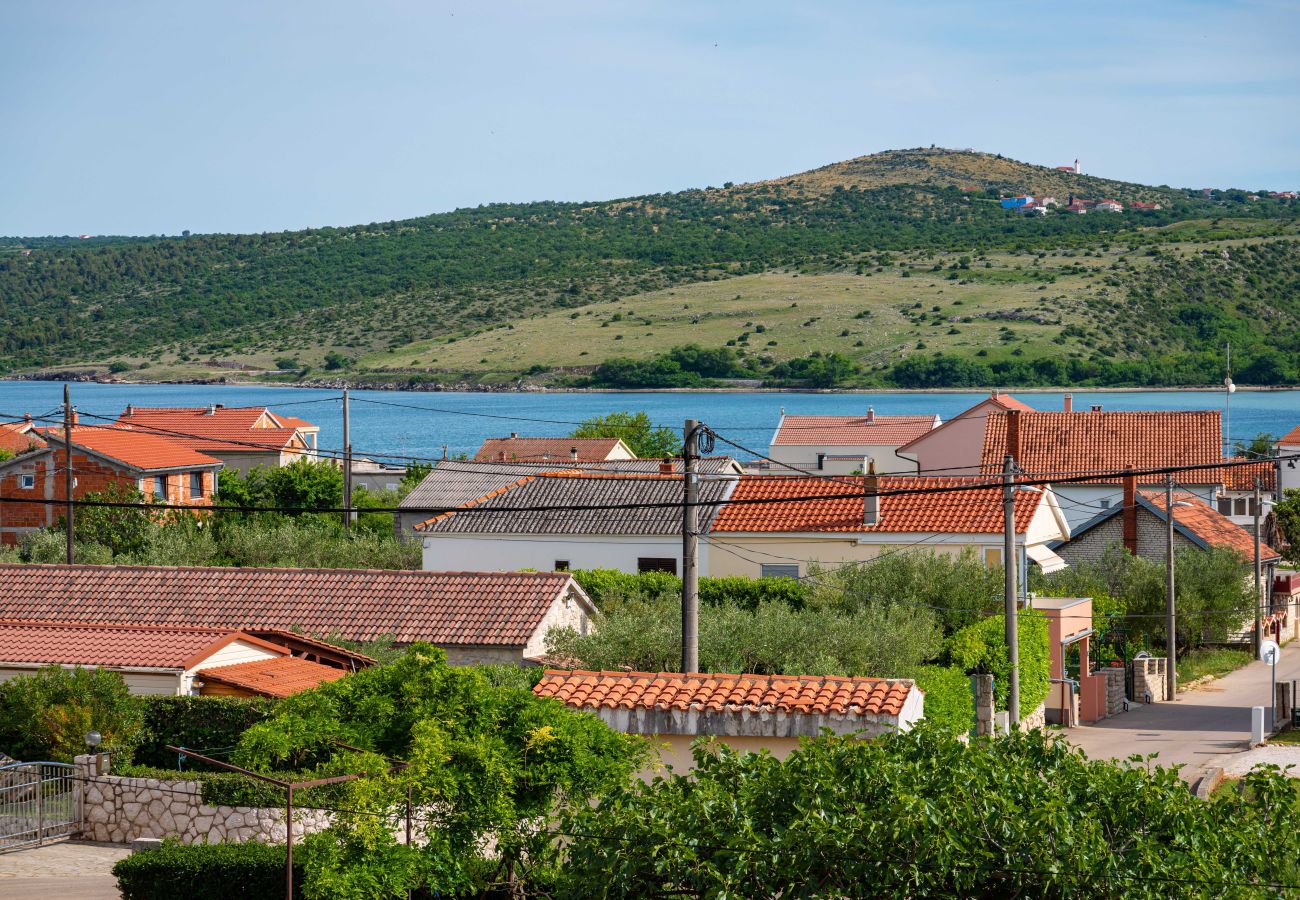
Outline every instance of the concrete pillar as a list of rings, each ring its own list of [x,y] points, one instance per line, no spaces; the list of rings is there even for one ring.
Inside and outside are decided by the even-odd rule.
[[[1252,746],[1260,745],[1264,743],[1265,713],[1265,708],[1261,706],[1252,707],[1251,742]]]

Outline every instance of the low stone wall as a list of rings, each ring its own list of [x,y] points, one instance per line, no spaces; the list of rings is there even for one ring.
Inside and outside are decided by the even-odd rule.
[[[1022,719],[1020,725],[1021,729],[1026,731],[1033,730],[1040,730],[1044,728],[1046,724],[1046,702],[1044,701],[1039,707],[1027,716]]]
[[[200,782],[195,781],[165,781],[149,778],[127,778],[95,773],[94,756],[78,756],[75,761],[83,793],[81,808],[81,837],[90,840],[125,844],[141,837],[178,838],[182,843],[259,841],[269,843],[284,843],[286,839],[285,812],[284,808],[259,808],[235,806],[213,806],[202,802]],[[320,831],[332,824],[332,815],[326,811],[307,808],[294,811],[294,837]]]
[[[1166,684],[1167,658],[1150,657],[1133,660],[1133,681],[1134,701],[1145,703],[1150,697],[1150,702],[1160,702],[1167,699]]]
[[[1104,667],[1099,669],[1097,673],[1105,678],[1107,694],[1106,699],[1105,715],[1109,717],[1121,714],[1124,710],[1126,673],[1124,667]]]

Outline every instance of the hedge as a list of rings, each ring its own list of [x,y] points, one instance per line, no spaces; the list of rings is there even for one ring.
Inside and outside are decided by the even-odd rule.
[[[733,603],[750,611],[765,601],[773,600],[786,603],[795,608],[802,608],[809,591],[808,585],[802,581],[790,578],[765,578],[755,579],[742,576],[712,577],[706,576],[699,579],[700,602],[704,604]],[[631,574],[612,569],[573,570],[573,576],[592,599],[597,607],[602,607],[609,596],[614,595],[640,594],[652,599],[668,596],[681,597],[681,578],[662,572]]]
[[[1001,709],[1007,709],[1007,693],[1010,673],[1005,636],[1004,616],[989,617],[954,633],[946,643],[946,653],[952,665],[965,672],[993,673],[996,704]],[[1017,626],[1019,651],[1020,697],[1020,718],[1028,716],[1046,699],[1050,686],[1050,660],[1047,621],[1040,612],[1025,610],[1020,613]]]
[[[945,733],[957,735],[967,733],[972,729],[974,720],[974,706],[969,677],[963,670],[954,666],[941,666],[932,665],[919,668],[914,679],[924,693],[924,719]]]
[[[175,769],[177,765],[177,753],[165,749],[165,745],[182,746],[200,752],[225,750],[237,744],[242,734],[248,727],[269,717],[274,709],[275,701],[268,698],[199,697],[185,696],[147,696],[141,698],[145,717],[145,739],[134,753],[133,760],[141,765]],[[209,768],[188,758],[183,766],[188,770]]]
[[[282,900],[285,895],[286,850],[284,845],[269,845],[252,842],[244,843],[183,845],[169,840],[160,849],[137,853],[119,860],[112,868],[123,900],[171,900],[181,897],[191,900],[225,900],[235,896],[245,900]],[[294,898],[301,898],[303,877],[301,857],[295,852],[294,879]]]

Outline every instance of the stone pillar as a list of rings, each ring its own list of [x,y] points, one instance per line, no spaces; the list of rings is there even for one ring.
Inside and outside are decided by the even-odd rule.
[[[990,735],[994,734],[994,677],[989,674],[977,674],[970,676],[975,709],[974,726],[974,736]]]

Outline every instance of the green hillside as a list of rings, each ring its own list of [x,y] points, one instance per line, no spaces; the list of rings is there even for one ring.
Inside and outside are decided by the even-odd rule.
[[[594,203],[495,205],[396,222],[259,235],[205,235],[180,238],[0,239],[0,373],[79,369],[137,379],[237,377],[285,380],[343,377],[367,382],[514,383],[687,386],[718,378],[777,384],[1194,383],[1212,380],[1221,343],[1232,339],[1256,374],[1276,382],[1297,381],[1300,332],[1300,204],[1225,190],[1214,195],[1079,176],[986,154],[932,150],[883,152],[777,180]],[[1160,210],[1026,217],[1000,207],[996,199],[1023,193],[1159,203]]]

